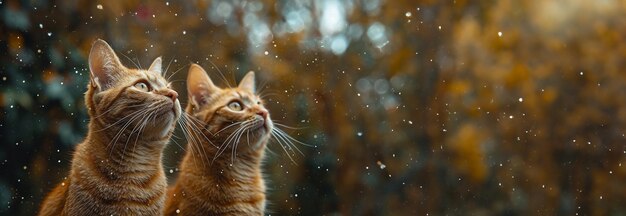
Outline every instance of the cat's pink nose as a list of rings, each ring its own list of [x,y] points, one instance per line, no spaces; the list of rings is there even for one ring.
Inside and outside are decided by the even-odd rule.
[[[262,116],[264,120],[266,120],[268,115],[268,111],[264,110],[259,110],[258,112],[257,110],[257,115],[258,115]]]
[[[172,99],[172,101],[176,101],[177,97],[178,97],[178,93],[175,91],[171,90],[167,89],[169,90],[166,90],[162,93],[163,95],[168,97]]]

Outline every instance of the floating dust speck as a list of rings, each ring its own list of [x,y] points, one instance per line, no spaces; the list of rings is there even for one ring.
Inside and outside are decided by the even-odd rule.
[[[379,169],[385,169],[386,167],[387,166],[380,161],[377,161],[377,165],[381,168]]]

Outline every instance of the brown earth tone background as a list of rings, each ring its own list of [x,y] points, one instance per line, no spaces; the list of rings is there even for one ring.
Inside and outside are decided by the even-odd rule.
[[[231,1],[227,0],[161,1],[92,1],[0,0],[0,215],[34,215],[44,195],[66,175],[74,146],[85,136],[88,117],[82,101],[88,80],[87,53],[94,39],[101,38],[109,42],[129,67],[147,67],[154,58],[162,56],[185,105],[185,78],[190,62],[201,64],[216,82],[225,85],[218,74],[220,70],[232,84],[250,70],[255,70],[273,117],[277,122],[298,128],[286,132],[313,147],[299,146],[303,154],[288,154],[276,143],[272,143],[265,168],[269,186],[269,214],[278,215],[626,215],[626,21],[624,1],[546,0],[514,1],[357,0]],[[176,138],[166,150],[165,165],[171,181],[175,180],[177,163],[183,153],[184,139]]]

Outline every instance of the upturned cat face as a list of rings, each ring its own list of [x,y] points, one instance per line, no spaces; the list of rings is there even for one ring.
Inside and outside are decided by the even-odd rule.
[[[204,136],[208,137],[212,143],[202,142],[203,145],[213,145],[212,148],[217,147],[219,157],[220,151],[236,149],[236,153],[240,155],[249,152],[262,151],[265,146],[273,128],[273,124],[268,111],[264,106],[262,99],[255,92],[255,80],[254,72],[250,72],[245,76],[237,87],[223,89],[215,86],[204,70],[200,66],[193,64],[190,68],[187,81],[189,100],[189,104],[187,108],[187,112],[197,119],[201,120],[204,125],[201,126],[209,133],[204,132]]]
[[[93,121],[98,121],[105,129],[109,127],[114,131],[132,130],[131,133],[138,133],[142,138],[155,139],[163,138],[171,134],[174,128],[176,121],[182,114],[177,92],[171,89],[170,84],[162,75],[162,61],[160,57],[154,60],[148,70],[126,68],[120,62],[117,56],[110,46],[104,40],[97,40],[92,47],[89,58],[89,65],[91,73],[91,83],[86,98],[86,102]]]

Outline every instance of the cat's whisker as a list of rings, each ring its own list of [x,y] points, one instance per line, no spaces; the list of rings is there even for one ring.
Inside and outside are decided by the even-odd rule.
[[[186,149],[184,147],[179,144],[181,143],[179,143],[174,139],[170,140],[183,151]]]
[[[291,143],[287,140],[277,131],[272,131],[274,132],[274,136],[282,141],[282,143],[284,143],[288,150],[292,151],[292,153],[295,153],[294,148]]]
[[[175,58],[171,58],[163,73],[163,77],[165,77],[168,71],[170,66],[174,59]],[[165,79],[168,80],[169,83],[169,79]]]
[[[236,122],[234,123],[233,123],[223,128],[215,133],[214,135],[218,135],[221,132],[229,128],[235,126],[240,125],[245,122]]]
[[[112,152],[117,142],[121,137],[129,126],[137,120],[141,120],[139,122],[143,121],[144,116],[148,113],[152,112],[156,110],[157,109],[153,108],[151,109],[141,110],[124,124],[123,126],[114,137],[108,145],[110,149],[109,152],[109,157]],[[134,131],[134,127],[133,130],[127,135],[129,140],[132,135]],[[134,126],[137,127],[137,125]]]
[[[183,116],[189,120],[190,120],[189,122],[194,124],[191,126],[195,126],[197,128],[193,128],[201,131],[205,131],[212,135],[214,135],[214,134],[203,126],[205,123],[186,113],[185,112]],[[205,136],[205,137],[207,140],[209,139]],[[211,144],[215,146],[212,142]],[[210,143],[210,140],[209,141]]]
[[[260,98],[261,96],[259,95],[261,95],[263,91],[268,90],[265,88],[269,85],[267,85],[267,81],[262,81],[258,87],[256,93],[257,91],[257,96],[258,94]]]
[[[267,89],[263,87],[266,87],[264,86],[258,91],[257,96],[258,94],[260,98],[265,98],[267,96],[278,95],[280,94],[279,91]]]
[[[272,150],[271,150],[269,146],[266,146],[266,151],[275,156],[279,155],[278,154]]]
[[[282,143],[280,139],[279,140],[276,136],[272,136],[279,144],[279,145],[285,152],[291,161],[295,164],[297,164],[293,159],[290,154],[289,152]],[[274,134],[274,131],[270,132],[273,134]]]
[[[127,127],[131,125],[134,121],[142,116],[143,115],[134,114],[136,115],[132,115],[129,120],[125,122],[121,128],[116,134],[113,138],[108,145],[115,144],[115,143],[117,140],[117,138],[121,136],[124,132]],[[145,109],[138,113],[143,113],[147,112]],[[111,126],[113,126],[112,124]]]
[[[280,133],[287,138],[292,141],[300,144],[306,146],[310,147],[314,147],[314,146],[303,142],[296,139],[292,137],[285,132],[278,128],[274,127],[273,130],[275,130]]]
[[[188,134],[184,126],[183,119],[181,118],[182,119],[178,119],[177,123],[180,127],[183,132],[183,135],[189,144],[187,145],[192,145],[190,138],[189,140]],[[192,155],[192,157],[196,157],[194,156],[194,152],[192,149],[190,152]],[[185,150],[184,147],[183,150]],[[182,146],[181,147],[182,149]]]
[[[251,123],[247,124],[247,125],[244,129],[240,131],[238,136],[235,142],[234,141],[234,146],[232,150],[233,152],[233,156],[232,161],[234,164],[234,160],[236,157],[236,149],[237,149],[240,142],[240,138],[242,137],[244,131],[245,132],[249,132],[249,130],[253,124],[253,120]]]
[[[296,143],[304,145],[304,146],[313,147],[313,146],[300,141],[292,137],[280,129],[276,127],[274,127],[271,132],[272,137],[278,142],[288,155],[292,160],[291,156],[285,147],[285,146],[289,148],[292,152],[298,151],[301,155],[305,155],[304,154],[296,145]],[[277,123],[273,123],[279,126],[288,127],[288,126]]]
[[[97,116],[93,117],[93,119],[97,119],[104,116],[106,114],[114,110],[115,109],[110,109],[102,113]],[[125,107],[127,108],[132,108],[146,106],[143,104],[136,104],[134,105],[129,105]]]
[[[290,150],[295,153],[294,150],[294,149],[300,153],[301,155],[305,155],[300,150],[292,141],[285,137],[286,135],[282,133],[278,130],[276,130],[276,135],[281,138],[284,142],[284,143],[288,145]]]
[[[136,60],[138,65],[138,69],[143,70],[143,68],[137,56],[135,56],[135,60]]]
[[[133,146],[132,154],[136,153],[135,152],[135,148],[139,139],[148,123],[148,122],[152,122],[155,121],[157,116],[158,116],[155,111],[157,110],[155,110],[149,114],[145,121],[144,120],[140,129],[137,134],[134,145]]]
[[[182,138],[174,134],[172,134],[172,138],[173,137],[177,139],[181,139]]]
[[[183,134],[188,142],[188,148],[192,148],[193,149],[189,151],[194,158],[198,156],[195,153],[195,146],[192,139],[190,139],[189,134],[185,126],[184,119],[180,118],[182,119],[179,119],[178,123],[180,126],[181,130],[183,130]],[[197,158],[200,159],[201,161],[201,158]],[[199,155],[199,152],[198,153]]]
[[[236,155],[236,151],[239,144],[240,137],[242,136],[243,132],[247,130],[249,127],[250,126],[245,126],[241,129],[243,130],[239,130],[235,137],[233,144],[233,148],[231,149],[232,153],[232,157],[231,161],[233,161],[230,163],[234,163]]]
[[[189,144],[187,145],[191,148],[192,156],[193,157],[193,152],[197,151],[196,157],[197,155],[202,162],[202,166],[205,167],[204,152],[204,150],[200,143],[193,135],[191,131],[188,130],[190,129],[186,127],[187,123],[187,119],[185,118],[181,118],[179,123]]]
[[[238,132],[239,128],[240,130],[241,128],[240,126],[235,132],[231,133],[222,144],[218,148],[218,150],[213,159],[211,163],[212,164],[226,149],[229,146],[231,138],[232,137],[236,136],[236,132]]]
[[[289,126],[279,123],[275,121],[273,122],[275,126],[283,127],[286,128],[295,130],[299,130],[306,129],[306,127],[295,127]]]
[[[215,155],[213,160],[212,162],[220,156],[226,149],[234,139],[239,131],[243,130],[246,126],[246,125],[251,123],[252,121],[250,120],[245,121],[241,122],[240,127],[238,128],[232,133],[228,136],[224,142],[220,147],[217,154]]]
[[[274,93],[261,93],[260,95],[259,93],[259,98],[265,99],[266,98],[270,96],[277,96],[280,94]]]
[[[198,134],[202,135],[205,139],[206,140],[208,140],[211,144],[215,146],[202,132],[202,131],[196,128],[191,124],[193,120],[192,118],[184,118],[183,120],[185,121],[185,125],[188,126],[187,131],[189,131],[190,135],[190,136],[194,142],[193,143],[194,147],[198,150],[198,153],[202,159],[202,162],[203,166],[206,166],[206,162],[204,161],[208,161],[208,157],[204,147]]]
[[[167,81],[170,83],[185,82],[186,82],[186,80],[178,79],[177,80],[173,80]]]
[[[132,59],[123,53],[120,53],[120,54],[129,60],[135,67],[140,68],[141,68],[140,65],[139,65],[132,60],[134,59]]]
[[[203,127],[202,128],[196,125],[201,123],[195,123],[194,121],[198,121],[199,122],[199,120],[197,120],[192,116],[185,113],[185,114],[182,119],[185,123],[185,126],[181,126],[181,127],[185,127],[185,131],[188,131],[190,135],[194,142],[192,143],[195,147],[197,149],[202,151],[203,152],[198,151],[198,155],[199,153],[203,158],[206,154],[206,152],[204,146],[202,146],[202,145],[200,134],[207,141],[212,145],[215,147],[217,147],[209,138],[205,136],[205,134],[201,131],[206,131],[211,132],[209,131]],[[204,159],[203,162],[204,164]]]
[[[154,112],[152,112],[148,114],[144,114],[144,117],[140,120],[141,124],[140,123],[138,127],[137,124],[133,130],[132,130],[130,135],[128,137],[126,143],[125,143],[123,152],[125,153],[126,152],[126,148],[130,139],[136,130],[137,132],[134,145],[133,144],[133,149],[130,154],[134,154],[135,150],[135,146],[137,145],[137,142],[146,124],[150,119],[153,114],[154,116]],[[123,159],[126,154],[123,154],[122,159]],[[137,129],[137,130],[135,129],[136,127]]]
[[[250,147],[250,137],[249,136],[250,130],[246,131],[246,138],[248,147]]]
[[[124,124],[123,126],[116,134],[107,145],[108,148],[110,148],[109,153],[109,157],[110,157],[115,145],[117,142],[117,141],[125,131],[127,127],[131,125],[134,121],[136,119],[144,115],[135,115]],[[142,114],[146,112],[148,112],[148,110],[143,110]]]
[[[166,80],[170,80],[174,75],[181,71],[184,67],[185,66],[182,67],[178,69],[173,73],[166,78]]]
[[[218,72],[219,73],[221,77],[229,88],[232,88],[232,86],[228,80],[227,80],[222,72],[219,68],[213,61],[209,60],[208,60]]]
[[[136,116],[136,114],[140,113],[146,110],[137,110],[121,118],[115,122],[105,127],[98,130],[93,131],[96,132],[100,132],[105,130],[118,124],[122,122],[128,118],[132,118],[132,117]]]
[[[122,132],[126,131],[126,128],[131,125],[131,124],[137,120],[138,120],[134,127],[133,128],[128,134],[126,139],[126,143],[124,144],[124,148],[122,152],[122,159],[123,161],[126,151],[126,147],[132,136],[141,124],[139,123],[145,121],[146,115],[147,114],[151,112],[155,109],[147,109],[139,115],[136,116],[137,118],[132,119],[127,122],[126,127],[119,131]],[[113,144],[109,144],[111,145],[111,151],[113,151],[113,147],[117,142],[121,136],[121,133],[120,136],[116,137],[114,140]]]

